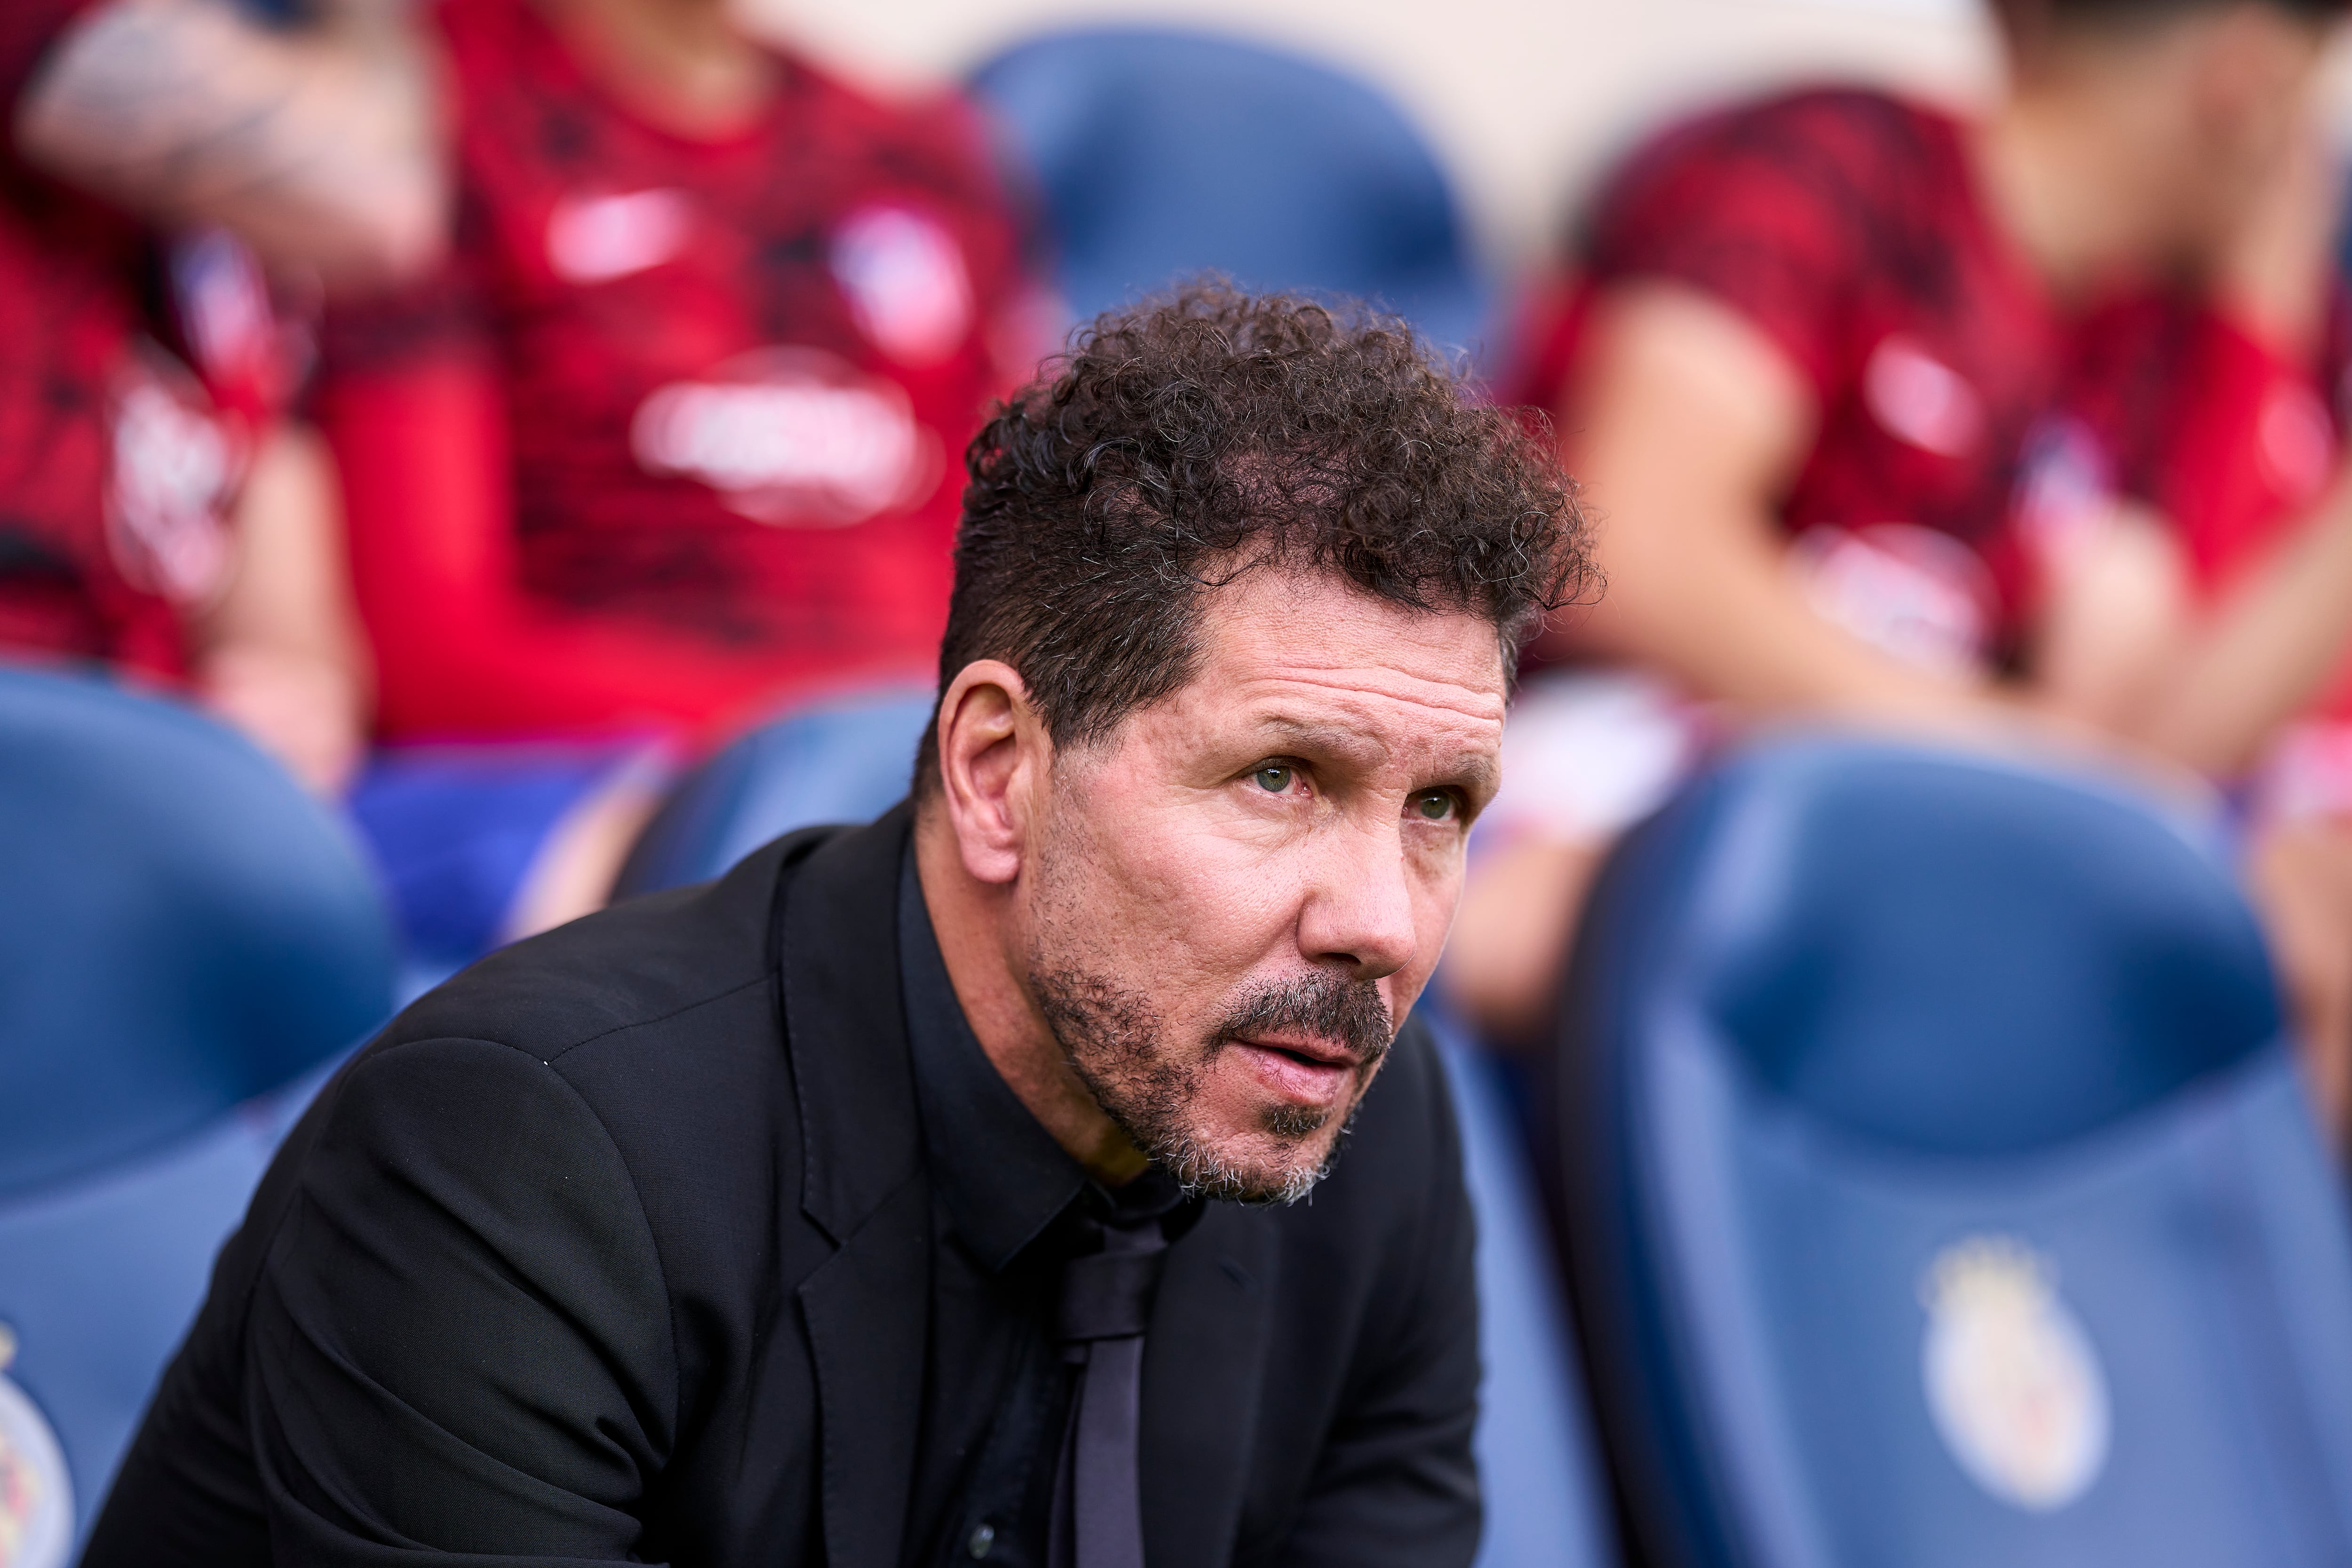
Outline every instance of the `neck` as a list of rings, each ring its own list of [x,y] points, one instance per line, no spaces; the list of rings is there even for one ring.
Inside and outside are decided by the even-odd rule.
[[[1150,1162],[1103,1110],[1069,1065],[1065,1052],[1019,977],[1010,940],[1015,884],[984,883],[967,873],[953,832],[942,813],[927,803],[917,810],[914,838],[917,873],[945,966],[965,1018],[991,1061],[1033,1115],[1088,1173],[1107,1186],[1119,1186],[1140,1174]]]
[[[1994,224],[2007,235],[2055,295],[2077,297],[2107,274],[2147,263],[2151,246],[2142,211],[2145,152],[2131,145],[2136,128],[2101,105],[2083,102],[2084,93],[2024,87],[1979,127],[1972,142],[1977,177]]]
[[[774,91],[774,64],[768,55],[736,31],[719,0],[538,0],[541,9],[588,74],[636,114],[671,131],[695,138],[722,139],[749,126],[764,110]]]

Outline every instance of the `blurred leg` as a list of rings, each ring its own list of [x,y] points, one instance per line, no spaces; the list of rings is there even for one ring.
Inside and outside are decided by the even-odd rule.
[[[2252,847],[2248,867],[2250,892],[2266,926],[2303,1040],[2305,1071],[2323,1124],[2339,1149],[2352,1130],[2352,823],[2339,818],[2308,818],[2273,822],[2261,831]]]
[[[1609,844],[1600,840],[1571,843],[1528,838],[1503,847],[1482,858],[1465,888],[1449,944],[1443,978],[1448,998],[1489,1042],[1516,1050],[1533,1047],[1546,1037],[1584,895]]]
[[[664,798],[667,770],[649,754],[621,768],[570,810],[553,827],[526,873],[505,916],[501,939],[517,941],[602,909],[611,900],[621,866]]]
[[[1597,869],[1620,832],[1659,805],[1693,765],[1701,748],[1703,722],[1692,706],[1657,678],[1621,668],[1574,667],[1540,674],[1527,684],[1515,703],[1504,741],[1502,789],[1480,821],[1468,874],[1439,982],[1460,1014],[1493,1044],[1531,1050],[1546,1040],[1580,911]]]

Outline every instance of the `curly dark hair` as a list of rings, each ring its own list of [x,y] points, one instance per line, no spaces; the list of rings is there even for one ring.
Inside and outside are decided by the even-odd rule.
[[[940,691],[971,661],[998,658],[1019,671],[1057,747],[1104,738],[1126,715],[1178,691],[1192,675],[1204,593],[1262,564],[1331,570],[1365,591],[1419,611],[1478,613],[1494,624],[1507,670],[1544,614],[1596,587],[1586,526],[1539,415],[1479,404],[1400,320],[1286,295],[1249,295],[1213,279],[1093,321],[1038,380],[1006,401],[971,444],[950,612],[941,650]],[[919,792],[937,779],[935,724],[917,762]]]
[[[1992,0],[1994,16],[2012,37],[2030,38],[2053,31],[2112,31],[2150,27],[2231,4],[2233,0]],[[2316,23],[2332,22],[2352,9],[2352,0],[2266,0],[2274,9]]]

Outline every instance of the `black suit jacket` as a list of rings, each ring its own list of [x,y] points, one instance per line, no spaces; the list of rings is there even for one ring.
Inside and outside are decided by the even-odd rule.
[[[635,901],[500,953],[415,1005],[337,1077],[292,1135],[218,1265],[211,1295],[128,1458],[86,1556],[87,1568],[169,1563],[388,1563],[429,1548],[490,1563],[524,1559],[898,1568],[923,1385],[933,1212],[910,1078],[895,937],[895,902],[909,819],[904,807],[871,829],[803,832],[764,848],[716,884]],[[1170,1255],[1146,1345],[1141,1501],[1150,1568],[1238,1563],[1465,1564],[1478,1530],[1470,1440],[1476,1371],[1469,1219],[1451,1109],[1433,1050],[1409,1027],[1373,1085],[1339,1167],[1307,1203],[1279,1210],[1216,1204]]]

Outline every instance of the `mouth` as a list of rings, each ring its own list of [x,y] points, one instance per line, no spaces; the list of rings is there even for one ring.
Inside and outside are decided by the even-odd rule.
[[[1356,1053],[1338,1042],[1316,1037],[1286,1034],[1233,1038],[1228,1043],[1242,1054],[1259,1080],[1284,1098],[1302,1104],[1330,1105],[1348,1091],[1360,1064]]]

